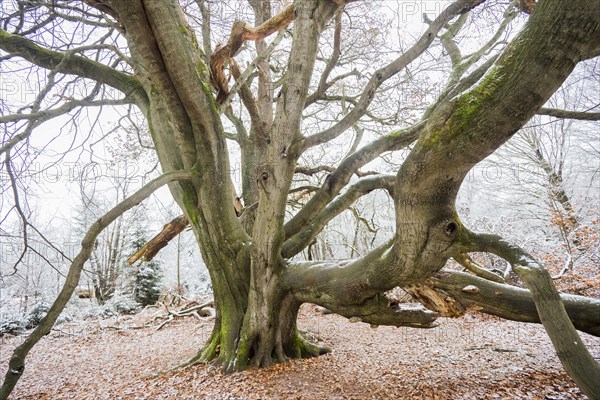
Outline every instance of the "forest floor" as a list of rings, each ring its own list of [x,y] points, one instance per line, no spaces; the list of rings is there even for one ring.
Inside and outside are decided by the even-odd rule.
[[[301,309],[299,327],[317,336],[334,349],[331,354],[307,360],[295,360],[268,368],[226,375],[204,364],[173,371],[168,370],[194,355],[210,333],[211,323],[200,323],[192,317],[176,319],[157,332],[155,328],[131,329],[143,325],[144,315],[94,322],[63,324],[40,341],[28,359],[24,375],[13,393],[12,399],[111,399],[205,399],[209,400],[296,399],[586,399],[563,370],[548,338],[540,325],[519,323],[478,315],[470,315],[454,320],[442,318],[437,328],[427,330],[385,327],[373,329],[368,324],[352,323],[338,315],[322,315],[310,304]],[[3,378],[8,360],[15,346],[22,342],[23,337],[2,337],[0,341],[0,373]],[[600,358],[600,338],[582,334],[594,357]]]

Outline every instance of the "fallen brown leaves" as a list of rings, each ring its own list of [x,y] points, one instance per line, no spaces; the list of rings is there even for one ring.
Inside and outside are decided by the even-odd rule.
[[[203,365],[158,374],[193,356],[210,333],[211,323],[200,323],[195,318],[176,319],[159,331],[150,328],[118,331],[99,328],[95,325],[73,328],[74,336],[54,331],[40,342],[29,359],[24,377],[15,390],[14,399],[207,399],[222,400],[245,399],[491,399],[586,399],[563,371],[542,326],[503,321],[488,317],[467,316],[459,320],[442,319],[440,327],[428,330],[382,327],[375,330],[364,324],[352,324],[338,315],[319,315],[313,306],[303,306],[299,322],[300,327],[324,339],[335,351],[331,354],[307,360],[295,360],[269,368],[225,375],[218,370]],[[4,368],[12,350],[23,338],[12,338],[0,340],[0,373],[4,375]],[[600,357],[600,339],[583,335],[593,354]],[[132,321],[121,321],[123,327],[131,325]],[[62,332],[69,332],[69,327],[62,326]]]

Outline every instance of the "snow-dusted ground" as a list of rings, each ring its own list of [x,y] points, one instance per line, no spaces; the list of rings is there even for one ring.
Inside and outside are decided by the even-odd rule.
[[[16,399],[325,399],[585,399],[562,369],[548,338],[540,325],[503,321],[490,317],[469,315],[459,320],[441,319],[439,327],[430,330],[384,327],[372,329],[367,324],[351,323],[338,315],[320,315],[312,305],[304,305],[299,320],[300,328],[310,331],[335,349],[331,354],[308,360],[296,360],[269,368],[225,375],[214,369],[202,365],[156,375],[160,371],[167,370],[194,355],[210,332],[211,323],[201,323],[191,317],[175,320],[157,332],[154,328],[132,329],[148,321],[156,310],[149,309],[140,315],[114,317],[100,321],[65,323],[41,341],[29,357],[24,376],[13,393]],[[13,348],[22,341],[22,337],[0,338],[0,374],[4,374],[7,361]],[[581,334],[595,357],[600,357],[600,339]]]

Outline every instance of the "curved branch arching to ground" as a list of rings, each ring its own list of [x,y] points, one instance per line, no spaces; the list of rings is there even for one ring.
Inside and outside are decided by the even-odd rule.
[[[556,350],[558,356],[564,368],[584,393],[593,399],[599,398],[600,394],[600,366],[583,343],[573,324],[557,290],[554,286],[548,271],[527,253],[519,247],[508,243],[495,235],[478,235],[472,234],[472,246],[481,250],[490,252],[503,258],[511,263],[514,271],[520,276],[530,290],[539,318],[550,338]]]
[[[96,238],[105,228],[127,211],[140,203],[151,195],[158,189],[164,185],[172,182],[191,179],[193,173],[185,171],[176,171],[165,174],[151,181],[129,197],[122,201],[97,220],[88,230],[81,243],[81,249],[70,265],[65,282],[61,291],[45,316],[38,325],[28,336],[24,342],[15,349],[9,362],[6,374],[0,390],[0,400],[6,400],[22,375],[25,369],[25,358],[38,341],[49,332],[72,295],[78,283],[84,264],[91,256]]]

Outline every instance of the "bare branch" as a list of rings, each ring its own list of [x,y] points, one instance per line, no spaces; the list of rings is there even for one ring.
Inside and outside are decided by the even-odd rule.
[[[395,181],[395,177],[390,175],[377,175],[361,179],[353,185],[348,188],[345,192],[328,205],[305,226],[300,232],[285,241],[282,251],[283,256],[287,258],[293,257],[301,251],[313,241],[326,225],[331,220],[345,210],[360,197],[365,195],[376,189],[385,189],[393,193],[393,186]]]
[[[209,10],[210,4],[205,0],[196,0],[200,10],[202,18],[202,38],[203,48],[207,63],[210,59],[212,55],[211,38],[211,29],[210,22],[211,24],[210,8]]]
[[[334,82],[327,82],[328,79],[331,72],[334,68],[339,60],[341,49],[342,9],[340,9],[335,16],[334,38],[332,55],[331,56],[327,63],[319,81],[316,92],[309,96],[306,101],[305,107],[311,104],[315,101],[319,99]],[[356,70],[349,72],[349,74],[353,74]],[[338,77],[338,79],[344,79],[339,77]]]
[[[394,287],[393,280],[388,274],[386,267],[387,260],[385,256],[390,248],[391,241],[363,257],[355,260],[324,262],[311,262],[293,263],[285,270],[283,279],[286,287],[290,289],[296,299],[300,302],[307,302],[317,304],[348,318],[353,322],[363,322],[375,325],[406,326],[418,328],[430,328],[435,326],[434,322],[438,315],[434,312],[430,312],[419,306],[398,305],[386,298],[383,292]]]
[[[43,48],[32,41],[17,35],[10,34],[4,30],[0,29],[0,49],[23,58],[31,63],[47,69],[54,70],[66,74],[71,74],[94,80],[95,81],[106,84],[139,101],[145,101],[146,97],[137,79],[131,75],[120,71],[95,61],[79,56],[72,55],[68,52],[63,53]]]
[[[19,113],[0,116],[0,123],[8,123],[23,120],[35,120],[38,124],[59,116],[66,114],[74,109],[78,107],[90,107],[113,106],[124,105],[131,104],[131,100],[125,98],[121,99],[107,99],[92,101],[86,99],[69,101],[54,109],[41,110],[33,113]],[[0,149],[0,154],[5,150],[4,148]]]
[[[131,104],[131,101],[126,98],[123,99],[113,100],[108,99],[95,101],[81,100],[76,100],[65,103],[57,108],[39,111],[26,114],[19,113],[2,116],[0,118],[0,123],[7,123],[22,120],[29,120],[31,124],[25,131],[12,137],[10,140],[0,147],[0,154],[2,154],[30,136],[34,128],[49,120],[59,116],[64,115],[79,107],[94,107],[111,106]]]
[[[568,119],[572,119],[590,121],[596,121],[600,120],[600,112],[576,111],[565,110],[552,108],[545,108],[543,107],[538,110],[537,114],[550,116],[558,118]]]
[[[385,81],[399,72],[420,56],[431,44],[434,40],[438,32],[451,20],[455,17],[470,10],[486,0],[460,0],[454,2],[449,6],[430,24],[428,28],[415,44],[399,57],[389,64],[375,71],[366,86],[356,106],[336,124],[322,132],[316,134],[305,138],[299,145],[298,155],[312,147],[329,141],[337,137],[357,122],[369,105],[373,99],[377,90],[381,85]]]
[[[298,166],[294,169],[296,174],[301,174],[309,176],[312,176],[318,173],[325,172],[330,173],[334,171],[335,167],[327,165],[317,165],[319,166],[311,167]]]
[[[323,84],[322,89],[318,90],[314,93],[308,96],[306,100],[305,107],[306,107],[320,100],[327,100],[331,99],[335,100],[336,96],[326,96],[325,94],[327,90],[337,82],[346,78],[352,76],[360,77],[360,72],[356,69],[351,70],[351,71],[338,75],[334,77],[329,81]],[[354,101],[353,104],[355,105],[358,101]],[[342,96],[337,96],[338,98],[342,98]],[[345,99],[349,98],[344,96]]]
[[[381,154],[386,151],[398,150],[407,146],[415,140],[421,130],[425,125],[425,120],[409,128],[395,131],[383,136],[360,149],[353,154],[345,158],[336,169],[329,175],[320,189],[302,209],[289,221],[285,225],[286,238],[289,238],[297,233],[318,214],[338,194],[360,167],[371,161]]]

